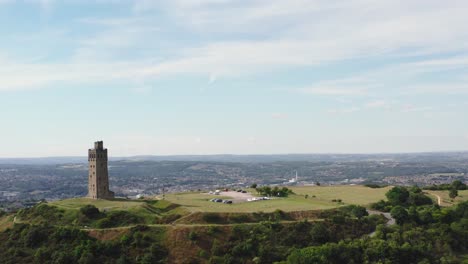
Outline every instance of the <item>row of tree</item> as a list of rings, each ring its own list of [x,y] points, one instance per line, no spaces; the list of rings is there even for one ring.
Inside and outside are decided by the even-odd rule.
[[[276,186],[272,188],[269,186],[265,186],[261,187],[257,187],[256,189],[257,193],[263,196],[274,197],[286,197],[291,194],[293,194],[293,191],[290,189],[286,187],[282,187],[280,188],[277,186]]]

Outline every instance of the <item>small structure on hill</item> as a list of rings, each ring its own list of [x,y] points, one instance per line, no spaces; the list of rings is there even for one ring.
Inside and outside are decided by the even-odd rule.
[[[108,165],[108,160],[107,149],[103,149],[103,141],[98,141],[94,143],[94,149],[89,149],[88,153],[89,171],[88,193],[88,197],[94,199],[110,199],[114,198],[114,192],[109,190]]]

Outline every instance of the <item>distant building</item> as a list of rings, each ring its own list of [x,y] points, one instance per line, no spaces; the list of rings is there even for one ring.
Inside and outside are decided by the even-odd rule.
[[[108,166],[107,164],[108,160],[107,149],[103,148],[103,141],[99,141],[95,142],[94,149],[89,149],[88,153],[89,169],[88,197],[94,199],[110,199],[114,198],[114,192],[109,190]]]

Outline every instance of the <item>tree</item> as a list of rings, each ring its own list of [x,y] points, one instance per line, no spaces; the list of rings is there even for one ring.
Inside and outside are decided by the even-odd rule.
[[[255,189],[257,188],[257,184],[255,183],[254,183],[249,187]]]
[[[420,193],[423,191],[417,186],[415,185],[411,187],[410,192],[415,193]]]
[[[458,192],[456,188],[451,188],[453,189],[450,189],[449,193],[449,197],[452,199],[453,199],[458,196]]]
[[[318,222],[316,223],[315,223],[311,229],[310,234],[312,238],[313,241],[318,244],[322,244],[328,242],[330,238],[329,230],[327,228],[323,223]]]
[[[456,181],[453,181],[451,185],[453,189],[460,190],[465,190],[467,187],[467,185],[463,183],[459,180],[454,180]]]
[[[351,214],[359,219],[360,219],[365,216],[368,216],[368,213],[365,207],[359,206],[354,206],[352,210],[351,209]]]
[[[394,187],[386,193],[386,196],[390,203],[394,205],[404,205],[407,201],[409,197],[409,193],[407,189],[405,187],[397,186],[395,187]]]
[[[400,225],[407,221],[409,217],[407,210],[404,207],[400,206],[395,206],[391,211],[390,213],[393,218],[395,218],[396,222]]]

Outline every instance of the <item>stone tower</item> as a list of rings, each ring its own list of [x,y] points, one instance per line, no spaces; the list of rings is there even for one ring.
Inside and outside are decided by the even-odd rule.
[[[94,199],[110,199],[114,198],[114,193],[109,190],[108,168],[107,161],[108,161],[107,150],[103,148],[103,141],[99,141],[95,142],[94,149],[89,149],[88,153],[89,169],[88,197]]]

